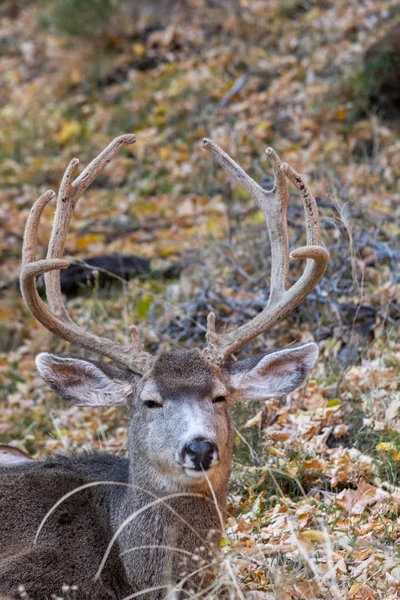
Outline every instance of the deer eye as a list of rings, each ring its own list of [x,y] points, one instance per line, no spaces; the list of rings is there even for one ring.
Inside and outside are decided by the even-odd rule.
[[[156,402],[151,400],[148,400],[144,402],[144,405],[148,408],[152,409],[157,408],[162,408],[162,405]]]
[[[226,402],[227,398],[225,396],[221,395],[213,399],[213,403],[217,403]]]

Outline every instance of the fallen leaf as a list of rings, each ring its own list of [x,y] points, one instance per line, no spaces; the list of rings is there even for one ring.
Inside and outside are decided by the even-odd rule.
[[[360,479],[357,490],[344,490],[337,496],[336,501],[337,504],[348,512],[353,515],[361,515],[367,507],[387,497],[387,493],[367,483],[362,479]]]
[[[325,543],[329,542],[330,538],[330,536],[325,533],[325,532],[317,530],[306,530],[301,532],[301,536],[304,537],[313,542],[321,543]]]
[[[263,411],[259,411],[257,414],[246,422],[243,427],[246,428],[255,427],[253,426],[260,425],[260,424],[262,420]]]

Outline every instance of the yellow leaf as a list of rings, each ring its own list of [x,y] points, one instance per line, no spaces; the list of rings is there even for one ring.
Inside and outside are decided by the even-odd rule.
[[[304,537],[313,542],[321,543],[325,543],[330,540],[329,539],[329,535],[321,531],[317,530],[306,530],[301,532],[301,536]]]
[[[220,223],[220,222],[217,216],[213,215],[212,215],[207,221],[205,229],[206,229],[207,233],[217,233],[219,229],[221,232]]]
[[[340,144],[338,140],[334,139],[331,140],[325,144],[324,148],[324,152],[325,152],[328,154],[340,148]]]
[[[164,146],[160,149],[159,153],[160,159],[164,161],[169,159],[171,157],[172,151],[172,147],[170,146]]]
[[[261,225],[265,223],[265,218],[262,212],[260,211],[258,211],[251,217],[250,222],[255,225]]]
[[[303,469],[308,470],[313,470],[320,471],[322,470],[324,465],[323,464],[318,458],[312,458],[314,459],[303,460],[302,465]]]
[[[342,107],[343,108],[339,108],[336,113],[336,118],[339,120],[344,120],[346,116],[347,112],[346,109]]]
[[[162,248],[159,249],[159,256],[163,258],[170,257],[168,256],[174,255],[178,255],[181,250],[181,246],[179,244],[171,242],[172,243],[165,243]]]
[[[286,472],[287,472],[289,476],[294,477],[297,475],[298,471],[298,465],[296,461],[292,460],[293,461],[290,461],[286,467]]]
[[[70,81],[71,85],[76,86],[77,86],[82,83],[83,79],[83,74],[79,67],[75,65],[72,69],[70,73]]]
[[[393,443],[389,442],[382,442],[376,445],[376,449],[377,451],[381,451],[386,453],[388,452],[392,452],[397,450]]]
[[[313,23],[319,16],[321,12],[321,9],[317,7],[316,7],[306,13],[304,20],[307,23]]]
[[[0,306],[0,322],[5,322],[9,320],[15,319],[15,313],[9,308]]]
[[[62,121],[59,131],[56,136],[56,140],[61,143],[67,142],[76,137],[80,135],[81,131],[81,125],[78,121],[74,120],[68,121]]]
[[[348,593],[349,597],[355,594],[358,590],[363,584],[362,582],[355,582],[351,587]]]
[[[79,249],[85,249],[92,244],[104,241],[104,236],[103,234],[99,234],[91,233],[93,234],[88,234],[77,239],[76,246]]]
[[[220,543],[220,548],[223,548],[227,546],[231,545],[231,540],[227,537],[222,537]]]
[[[389,442],[382,442],[376,445],[376,449],[378,452],[382,452],[386,454],[390,454],[391,458],[395,459],[396,460],[400,460],[400,453],[396,446],[393,443]]]
[[[143,44],[139,43],[135,43],[132,47],[133,53],[137,55],[138,56],[143,56],[145,53],[145,48]]]
[[[267,133],[273,123],[271,120],[264,120],[266,121],[262,121],[257,124],[256,129],[257,133]]]
[[[285,457],[286,455],[282,452],[280,451],[276,448],[272,446],[269,446],[267,449],[268,453],[278,457]]]
[[[327,402],[326,407],[329,408],[336,406],[340,406],[340,403],[338,399],[337,398],[333,398]]]

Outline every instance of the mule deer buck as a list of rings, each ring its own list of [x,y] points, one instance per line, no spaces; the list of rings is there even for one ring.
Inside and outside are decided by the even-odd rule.
[[[58,195],[54,221],[46,260],[36,260],[38,226],[43,209],[56,195],[49,190],[34,203],[25,228],[21,282],[23,298],[32,315],[52,333],[80,347],[111,359],[113,363],[58,357],[44,352],[35,359],[39,372],[52,389],[66,401],[77,406],[128,405],[132,414],[128,430],[128,459],[99,452],[55,457],[37,463],[20,456],[0,471],[0,594],[18,598],[18,585],[23,585],[30,599],[43,599],[62,592],[62,585],[78,586],[74,598],[116,599],[137,597],[151,599],[188,597],[209,585],[211,567],[222,530],[232,452],[231,408],[234,400],[283,395],[297,387],[318,358],[318,345],[311,343],[233,362],[226,362],[231,355],[289,314],[316,287],[326,269],[328,254],[321,244],[319,218],[315,199],[301,175],[280,160],[272,149],[267,149],[276,181],[272,191],[265,191],[216,144],[205,138],[201,144],[224,169],[254,198],[265,217],[271,242],[272,270],[268,305],[252,320],[233,331],[217,334],[214,313],[208,315],[205,349],[162,351],[156,358],[143,349],[137,327],[130,325],[131,345],[123,345],[81,329],[68,315],[60,290],[60,270],[69,267],[62,255],[73,210],[82,193],[122,147],[135,142],[133,134],[118,137],[73,180],[79,162],[74,158],[65,171]],[[304,203],[307,245],[289,253],[287,222],[288,179],[295,185]],[[290,260],[307,260],[303,274],[291,288],[285,289]],[[47,305],[37,293],[36,278],[45,273]]]

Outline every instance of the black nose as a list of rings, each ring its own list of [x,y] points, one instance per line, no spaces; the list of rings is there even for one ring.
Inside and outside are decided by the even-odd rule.
[[[199,470],[202,469],[207,470],[211,465],[215,453],[217,456],[218,448],[214,442],[201,438],[197,438],[186,445],[183,452],[190,458],[195,468]]]

